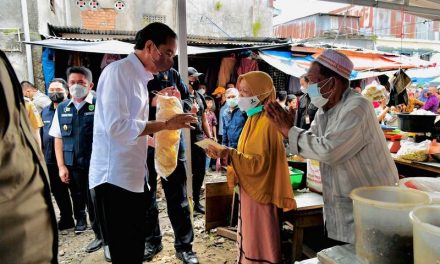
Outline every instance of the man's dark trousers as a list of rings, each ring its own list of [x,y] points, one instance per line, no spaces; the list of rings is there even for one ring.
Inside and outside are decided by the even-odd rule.
[[[168,215],[174,231],[175,241],[174,245],[177,252],[192,250],[192,244],[194,236],[190,215],[190,212],[186,189],[186,180],[185,161],[178,160],[176,169],[172,174],[165,179],[161,178],[161,182],[166,198]],[[154,148],[149,147],[148,152],[147,164],[149,172],[148,177],[148,182],[150,186],[150,191],[146,190],[147,194],[147,211],[145,224],[146,228],[146,242],[155,245],[159,245],[162,239],[159,222],[157,200],[156,202],[157,180],[157,175],[154,164]]]

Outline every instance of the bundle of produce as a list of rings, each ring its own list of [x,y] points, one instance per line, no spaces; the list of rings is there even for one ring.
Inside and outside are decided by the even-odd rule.
[[[155,134],[155,167],[158,175],[162,177],[167,177],[177,168],[177,159],[181,130],[163,130]],[[178,98],[170,96],[158,95],[157,104],[156,120],[164,121],[169,119],[178,114],[183,113],[182,106]]]
[[[379,84],[375,81],[374,80],[371,84],[367,85],[363,91],[362,90],[362,95],[371,101],[380,101],[384,99],[385,97],[385,95],[384,90],[385,90],[384,86],[383,86]]]

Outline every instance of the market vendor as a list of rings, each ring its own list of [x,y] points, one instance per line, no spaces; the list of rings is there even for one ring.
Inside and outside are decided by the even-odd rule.
[[[375,113],[371,104],[367,99],[351,90],[349,86],[349,77],[354,65],[348,57],[334,50],[325,50],[311,65],[307,75],[310,81],[308,92],[312,103],[319,109],[309,130],[306,130],[293,126],[292,117],[275,102],[266,103],[265,109],[271,122],[289,141],[290,153],[297,154],[309,159],[319,160],[323,186],[324,212],[325,223],[329,238],[348,243],[354,243],[355,238],[352,201],[349,196],[353,189],[364,186],[395,185],[398,180],[398,173],[396,167],[387,147],[383,133],[379,127]]]

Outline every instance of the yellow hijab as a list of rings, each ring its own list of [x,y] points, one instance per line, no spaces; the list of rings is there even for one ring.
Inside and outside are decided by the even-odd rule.
[[[288,209],[296,208],[296,203],[293,197],[293,192],[290,182],[289,173],[284,145],[282,136],[278,131],[269,121],[263,111],[248,118],[245,124],[238,142],[237,150],[233,149],[230,150],[231,163],[228,167],[228,182],[231,187],[238,183],[251,198],[260,203],[265,204],[273,204],[279,208]],[[237,86],[239,86],[241,81],[245,80],[249,85],[253,95],[257,95],[262,105],[269,100],[275,99],[275,91],[271,77],[267,73],[255,71],[238,76]]]

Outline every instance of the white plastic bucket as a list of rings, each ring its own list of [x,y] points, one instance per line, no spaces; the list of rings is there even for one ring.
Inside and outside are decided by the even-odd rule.
[[[417,264],[440,263],[440,205],[430,205],[428,206],[424,206],[418,207],[411,211],[410,218],[413,224],[414,250],[414,263]]]
[[[356,247],[356,254],[366,263],[372,264],[399,263],[413,263],[413,248],[412,225],[408,216],[412,209],[417,206],[429,204],[432,199],[425,193],[420,191],[388,186],[379,186],[377,187],[364,187],[358,188],[352,191],[350,196],[353,200],[353,213],[355,225]]]

